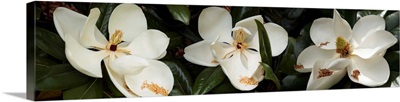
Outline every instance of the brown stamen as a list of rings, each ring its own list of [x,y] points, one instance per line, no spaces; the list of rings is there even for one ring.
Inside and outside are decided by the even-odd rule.
[[[344,49],[336,49],[336,53],[339,53],[340,54],[340,58],[347,58],[350,54],[350,44],[347,44]]]
[[[156,94],[160,94],[164,96],[168,96],[168,93],[166,89],[162,87],[159,86],[159,85],[152,82],[150,83],[152,84],[148,84],[147,81],[148,80],[144,81],[141,87],[142,90],[145,88],[149,89],[150,91],[155,93]]]
[[[358,80],[359,80],[358,76],[360,75],[360,71],[358,70],[354,70],[351,72],[353,72],[351,76],[355,79]]]
[[[327,44],[331,43],[327,41],[326,42],[320,43],[319,47],[326,46],[327,46]]]
[[[304,67],[301,63],[297,65],[294,65],[294,69],[303,69]]]
[[[255,79],[254,81],[254,78],[250,77],[252,78],[250,78],[246,76],[245,77],[241,77],[240,79],[240,83],[247,85],[258,85],[258,83]]]
[[[333,71],[326,69],[320,69],[319,74],[317,78],[318,79],[322,77],[324,77],[331,76],[333,73]]]
[[[214,60],[212,60],[211,63],[218,63],[218,61]]]

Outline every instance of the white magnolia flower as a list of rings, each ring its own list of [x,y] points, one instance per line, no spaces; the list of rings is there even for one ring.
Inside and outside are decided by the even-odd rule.
[[[174,81],[171,71],[167,65],[156,60],[165,56],[167,47],[169,43],[169,39],[163,32],[156,30],[147,30],[147,22],[142,10],[138,6],[131,4],[121,4],[115,8],[110,17],[108,26],[108,30],[110,35],[108,40],[104,37],[96,26],[96,23],[100,14],[100,10],[97,8],[92,8],[88,17],[65,8],[59,7],[54,12],[54,22],[57,30],[62,39],[65,41],[66,46],[65,50],[66,56],[71,65],[79,71],[89,76],[100,78],[102,77],[101,62],[103,59],[110,78],[119,91],[128,97],[143,96],[167,96],[172,89]],[[94,49],[98,51],[93,51]]]
[[[338,11],[334,10],[334,14],[333,19],[329,18],[321,18],[314,21],[310,29],[310,36],[315,45],[309,47],[302,51],[299,55],[295,69],[300,72],[312,72],[309,80],[307,89],[325,89],[329,88],[341,80],[345,76],[346,72],[353,82],[362,84],[368,86],[376,86],[383,85],[388,79],[390,72],[387,61],[382,57],[388,48],[396,43],[397,39],[389,32],[384,30],[385,28],[385,22],[382,17],[375,15],[366,16],[358,20],[352,29],[346,20],[342,19]],[[327,59],[322,61],[317,60]]]
[[[240,90],[253,90],[263,78],[264,70],[258,65],[261,60],[259,49],[259,42],[257,26],[255,20],[259,20],[260,22],[264,22],[261,15],[253,16],[242,20],[236,23],[232,29],[232,19],[230,13],[223,8],[215,7],[209,7],[202,11],[199,17],[198,26],[199,34],[204,40],[191,45],[184,49],[185,54],[184,55],[185,59],[193,63],[204,66],[214,67],[220,65],[234,87]],[[276,56],[283,52],[287,45],[288,41],[288,34],[283,28],[276,24],[272,23],[266,23],[264,26],[268,34],[271,44],[272,55]]]

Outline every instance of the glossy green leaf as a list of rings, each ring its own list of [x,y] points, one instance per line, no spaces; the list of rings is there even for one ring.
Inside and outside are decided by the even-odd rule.
[[[238,92],[239,90],[234,87],[231,83],[227,77],[223,82],[212,90],[209,92],[215,93],[213,94],[225,93],[229,93]]]
[[[171,70],[173,74],[174,78],[174,86],[176,86],[178,90],[179,90],[183,93],[181,94],[190,95],[192,92],[192,86],[193,84],[192,79],[189,73],[185,67],[179,62],[175,61],[163,61]]]
[[[397,71],[398,73],[399,69],[399,61],[400,63],[399,59],[400,55],[400,51],[394,51],[392,52],[387,52],[384,57],[388,63],[391,71]]]
[[[105,97],[103,95],[104,91],[103,90],[103,83],[101,79],[95,79],[92,81],[90,81],[83,85],[81,85],[81,86],[66,90],[63,93],[63,99],[90,99],[97,98],[101,98]]]
[[[262,62],[267,63],[265,64],[271,65],[272,63],[272,57],[270,43],[268,35],[263,25],[260,21],[256,20],[255,21],[257,25],[259,37],[260,53],[262,60]]]
[[[289,38],[289,42],[284,53],[283,54],[281,60],[278,65],[277,68],[278,72],[288,74],[294,74],[298,73],[293,67],[296,63],[296,59],[293,53],[294,53],[294,48],[293,44],[294,45],[296,41],[294,38],[290,37]]]
[[[314,44],[312,40],[311,41],[310,32],[310,28],[312,24],[313,23],[309,23],[305,26],[304,26],[300,32],[300,34],[301,36],[297,38],[295,43],[294,46],[294,54],[296,59],[303,50],[311,45],[313,45]]]
[[[111,14],[115,7],[119,5],[118,3],[94,3],[88,8],[99,8],[99,9],[101,13],[98,20],[96,24],[97,28],[99,29],[101,33],[105,35],[108,40],[109,36],[108,38],[109,35],[108,28],[109,17],[110,19]]]
[[[263,68],[265,72],[265,76],[264,79],[270,80],[274,82],[277,87],[278,90],[282,89],[281,88],[280,82],[278,78],[275,74],[271,67],[268,65],[264,63],[260,62],[260,64]]]
[[[45,90],[43,91],[50,90],[63,90],[73,88],[81,85],[87,82],[92,78],[81,73],[68,64],[60,64],[58,65],[54,65],[47,67],[41,67],[43,68],[37,67],[38,71],[36,71],[37,76],[36,77],[36,90]]]
[[[185,95],[185,93],[184,95],[182,91],[179,90],[181,89],[177,89],[176,87],[174,87],[169,94],[169,96],[176,96]]]
[[[360,11],[357,11],[357,12],[358,17],[363,17],[369,15],[385,15],[385,11],[384,13],[383,10],[364,10]]]
[[[197,77],[194,84],[193,89],[193,93],[191,94],[197,95],[201,95],[206,93],[210,91],[221,83],[223,82],[223,81],[226,77],[221,67],[218,67],[214,68],[205,68]]]
[[[35,12],[34,10],[35,14],[35,19],[38,20],[40,19],[42,11],[39,7],[35,7]]]
[[[234,24],[239,21],[248,17],[255,16],[253,15],[258,15],[260,11],[260,9],[255,7],[232,7],[231,9],[231,13],[233,24]]]
[[[163,32],[171,39],[169,40],[168,49],[175,48],[182,46],[183,48],[184,41],[183,37],[177,32],[173,31],[169,31],[167,32]]]
[[[66,60],[65,51],[65,44],[64,42],[58,34],[54,33],[42,28],[38,27],[37,26],[36,33],[36,44],[39,48],[47,53],[52,56],[58,59],[62,60]]]
[[[351,27],[353,27],[355,23],[356,23],[358,18],[357,17],[357,10],[351,10],[348,9],[344,10],[339,10],[339,12],[343,19],[344,19],[348,22]],[[333,19],[333,16],[332,17]]]
[[[296,19],[301,16],[304,10],[303,8],[295,8],[291,9],[287,9],[289,10],[286,12],[288,12],[286,16],[287,16],[288,19]]]
[[[399,41],[400,35],[400,26],[397,27],[390,31],[397,39],[397,41],[395,45],[391,46],[388,50],[389,51],[399,51],[399,43],[400,39]]]
[[[189,25],[190,17],[190,12],[188,6],[184,5],[167,5],[167,7],[170,12],[175,20],[178,20],[182,22],[187,25]]]
[[[305,90],[307,88],[307,84],[310,76],[310,73],[303,73],[299,74],[295,74],[286,76],[281,82],[282,82],[282,90],[287,90],[285,91],[289,90],[293,91],[294,90]]]
[[[399,15],[400,15],[399,12],[395,12],[385,17],[386,26],[386,30],[389,31],[395,30],[394,29],[399,27],[399,18],[400,20]]]
[[[167,23],[157,14],[156,9],[156,8],[152,6],[144,6],[143,12],[145,15],[147,22],[148,29],[157,29],[161,31],[165,31],[164,32],[169,30],[167,26],[165,24]]]

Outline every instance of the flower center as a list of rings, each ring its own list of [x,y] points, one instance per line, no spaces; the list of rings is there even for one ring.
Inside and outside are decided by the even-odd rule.
[[[149,89],[150,91],[155,93],[156,94],[160,94],[164,96],[168,96],[168,93],[166,89],[162,87],[159,86],[159,85],[152,82],[150,83],[152,84],[148,84],[147,81],[148,80],[144,81],[141,87],[142,90],[145,88]]]
[[[239,29],[236,34],[235,39],[237,40],[234,40],[233,44],[234,48],[235,46],[237,50],[238,49],[242,50],[247,48],[248,47],[247,43],[244,42],[244,40],[245,40],[247,36],[245,35],[247,35],[245,31],[243,29]]]
[[[115,30],[115,31],[112,35],[110,40],[106,47],[107,49],[114,52],[117,51],[117,46],[121,41],[122,43],[122,38],[123,34],[121,30]]]
[[[349,42],[346,41],[346,39],[340,36],[336,39],[336,53],[339,53],[340,54],[340,58],[347,58],[351,53],[351,47],[349,43]]]
[[[240,83],[244,84],[245,85],[258,85],[258,83],[255,79],[254,81],[254,78],[250,77],[252,78],[250,78],[246,76],[245,77],[241,77],[240,79]]]
[[[331,76],[333,73],[333,71],[326,69],[321,69],[319,70],[319,74],[317,78],[318,79],[324,77]]]

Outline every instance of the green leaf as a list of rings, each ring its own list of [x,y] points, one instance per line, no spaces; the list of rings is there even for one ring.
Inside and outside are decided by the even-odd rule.
[[[187,25],[189,25],[190,17],[190,12],[188,6],[184,5],[167,5],[167,7],[170,12],[175,20],[178,20],[182,22]]]
[[[353,27],[357,20],[357,11],[356,10],[352,10],[346,9],[348,10],[343,10],[343,14],[342,12],[341,15],[343,18],[344,19],[348,22],[351,27]]]
[[[310,76],[310,73],[303,73],[299,74],[295,74],[286,76],[282,81],[282,90],[288,91],[291,90],[289,91],[300,90],[305,90],[307,87],[308,80]]]
[[[259,37],[260,53],[262,60],[262,62],[267,63],[265,64],[271,65],[272,63],[272,57],[270,43],[268,35],[263,25],[260,21],[256,20],[255,21],[257,25]]]
[[[173,31],[169,31],[164,33],[170,38],[168,46],[168,49],[175,48],[182,46],[183,48],[184,44],[184,41],[182,40],[184,40],[182,36],[177,32]]]
[[[223,82],[212,90],[211,91],[211,92],[216,94],[223,93],[231,93],[240,91],[238,90],[233,86],[228,78],[226,78]]]
[[[386,53],[384,57],[388,63],[391,71],[397,71],[398,73],[399,69],[399,64],[400,60],[399,62],[400,51],[392,51],[394,52],[390,52]]]
[[[294,46],[294,54],[296,59],[303,50],[311,45],[313,45],[314,44],[312,40],[311,41],[310,32],[310,28],[312,24],[313,23],[309,23],[305,26],[304,26],[300,32],[300,34],[301,36],[297,38],[295,43]]]
[[[193,84],[192,79],[189,73],[185,67],[180,63],[176,61],[163,61],[171,70],[173,74],[174,78],[174,86],[176,86],[178,90],[179,90],[185,95],[190,95],[192,92],[192,86]]]
[[[278,72],[284,73],[287,74],[294,74],[298,73],[293,67],[296,63],[296,59],[294,53],[293,55],[294,51],[294,47],[293,45],[295,44],[296,40],[294,38],[290,37],[289,36],[289,41],[287,47],[286,46],[286,51],[283,53],[282,58],[277,67]]]
[[[399,15],[400,15],[399,12],[395,12],[385,17],[386,26],[386,30],[389,31],[395,30],[394,29],[399,27],[399,18],[400,20]]]
[[[184,95],[186,94],[182,94],[184,93],[178,89],[175,88],[177,87],[174,87],[169,94],[169,96],[177,96]]]
[[[47,67],[41,67],[43,68],[38,67],[38,70],[40,70],[40,71],[36,71],[37,76],[36,77],[36,90],[50,91],[53,90],[63,90],[73,88],[81,85],[85,83],[91,79],[92,78],[81,73],[68,64],[60,64],[58,65],[54,65]]]
[[[304,10],[303,8],[295,8],[291,9],[287,9],[288,11],[286,12],[288,12],[286,16],[287,16],[288,19],[296,19],[301,16]]]
[[[36,43],[37,47],[38,47],[50,55],[58,59],[62,60],[66,60],[65,51],[65,44],[64,42],[58,34],[54,33],[42,28],[38,27],[37,26],[36,33]]]
[[[95,3],[91,4],[89,8],[91,9],[94,8],[99,8],[99,9],[101,13],[98,20],[96,24],[97,27],[104,36],[105,34],[105,38],[109,39],[108,35],[109,37],[108,27],[108,23],[112,12],[115,8],[115,7],[119,5],[118,3]]]
[[[218,85],[223,82],[223,81],[226,77],[221,67],[216,67],[218,68],[205,68],[197,77],[194,84],[193,88],[193,92],[192,94],[196,95],[200,95],[204,94],[208,92],[214,88]]]
[[[384,10],[363,10],[361,11],[357,11],[357,16],[358,14],[359,18],[370,15],[379,15],[377,16],[382,15],[386,15],[383,13],[386,13],[382,11]]]
[[[164,32],[169,30],[167,26],[165,24],[167,23],[157,14],[156,9],[156,8],[152,6],[144,6],[143,12],[145,15],[147,22],[148,29],[157,29]]]
[[[282,89],[281,88],[280,82],[276,75],[275,76],[274,72],[270,66],[264,63],[260,62],[260,64],[263,68],[265,71],[265,78],[263,79],[272,80],[274,82],[277,87],[278,90]]]
[[[232,7],[231,10],[232,19],[233,23],[234,24],[241,20],[246,18],[249,17],[256,15],[258,15],[260,11],[260,9],[259,8],[251,7]]]
[[[391,31],[390,32],[396,37],[397,41],[395,45],[391,46],[388,50],[389,51],[399,51],[399,45],[400,31],[400,27],[399,26],[395,28]]]
[[[78,87],[67,90],[66,89],[63,93],[63,99],[86,99],[99,98],[103,98],[103,83],[101,79],[94,79],[94,80],[87,83]]]
[[[41,15],[42,11],[39,7],[35,7],[35,12],[34,10],[35,14],[35,19],[38,20],[39,20]]]

